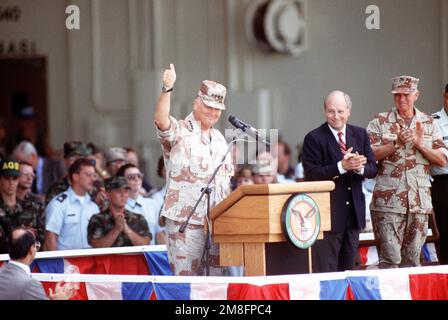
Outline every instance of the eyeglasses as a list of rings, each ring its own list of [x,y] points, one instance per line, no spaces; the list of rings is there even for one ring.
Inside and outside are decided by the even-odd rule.
[[[98,177],[98,175],[96,173],[82,172],[83,175],[89,178],[92,178],[96,180]]]
[[[37,240],[34,244],[34,245],[36,248],[36,250],[39,250],[41,247],[41,243],[38,241]]]
[[[122,164],[126,164],[127,161],[122,159],[118,159],[114,160],[107,162],[107,165],[113,165],[120,166]]]
[[[125,177],[127,181],[128,180],[134,180],[143,179],[144,175],[142,173],[138,173],[136,174],[130,174]]]
[[[34,179],[36,176],[34,173],[23,173],[20,175],[25,177]]]

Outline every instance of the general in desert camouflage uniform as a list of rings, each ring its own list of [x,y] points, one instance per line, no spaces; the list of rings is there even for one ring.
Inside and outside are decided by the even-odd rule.
[[[401,76],[392,79],[395,107],[388,111],[377,115],[369,124],[367,128],[373,150],[379,166],[377,179],[370,208],[375,236],[379,242],[380,268],[388,268],[402,266],[420,266],[420,252],[426,238],[428,225],[428,215],[433,213],[430,190],[429,167],[431,162],[440,163],[446,162],[448,153],[444,146],[438,127],[434,125],[432,118],[419,110],[414,106],[414,102],[418,97],[418,79],[408,76]]]
[[[207,211],[205,195],[190,220],[184,234],[178,231],[180,226],[184,223],[199,197],[202,189],[210,178],[214,170],[220,163],[227,149],[227,144],[222,134],[212,126],[219,120],[221,113],[225,108],[224,101],[227,89],[222,85],[213,81],[205,80],[202,84],[193,105],[194,111],[183,120],[177,120],[169,115],[169,105],[170,93],[164,90],[159,99],[155,116],[157,134],[160,141],[167,170],[167,191],[161,215],[166,218],[166,230],[168,242],[168,251],[170,263],[174,274],[179,275],[202,275],[202,259],[206,240],[204,227]],[[230,157],[228,157],[218,173],[214,181],[213,190],[210,196],[210,204],[212,208],[225,198],[230,192],[230,179],[233,174],[233,168]],[[172,64],[171,69],[165,71],[163,81],[165,88],[173,88],[175,76],[174,68]],[[212,245],[210,266],[218,266],[218,249],[216,245]],[[159,111],[163,112],[166,119],[164,124],[166,129],[161,131],[161,117],[157,117]],[[219,268],[212,268],[211,272],[221,272]]]
[[[111,207],[91,217],[88,226],[88,240],[90,245],[96,247],[95,241],[110,236],[112,244],[107,246],[116,247],[131,246],[136,245],[131,238],[133,232],[139,236],[136,241],[143,241],[143,244],[149,244],[151,237],[147,222],[144,216],[139,214],[133,213],[124,209],[128,198],[127,190],[129,188],[124,177],[114,177],[106,180],[105,185]],[[121,229],[117,219],[124,217],[123,225]],[[114,198],[110,194],[113,190],[118,192]],[[124,193],[119,193],[121,189]]]
[[[44,239],[44,224],[40,217],[41,213],[38,208],[34,203],[26,202],[24,203],[17,198],[15,206],[11,207],[6,204],[2,196],[7,192],[1,189],[0,192],[0,227],[3,231],[3,237],[0,236],[3,240],[0,239],[0,253],[6,253],[6,239],[12,230],[17,227],[21,226],[31,229],[35,235],[37,240],[43,243]],[[18,162],[10,160],[4,160],[0,165],[0,175],[1,179],[10,178],[18,178],[20,174]]]

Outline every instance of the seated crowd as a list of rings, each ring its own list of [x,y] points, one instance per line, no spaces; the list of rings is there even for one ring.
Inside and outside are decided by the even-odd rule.
[[[8,253],[8,236],[16,227],[23,227],[31,231],[42,245],[41,251],[144,245],[166,244],[164,221],[160,217],[166,190],[166,185],[159,189],[153,188],[145,179],[140,169],[138,153],[132,148],[111,147],[103,153],[95,144],[73,141],[64,143],[62,161],[41,157],[32,143],[25,140],[17,145],[7,157],[3,157],[0,169],[0,253]],[[294,168],[289,165],[291,152],[290,148],[286,142],[280,140],[278,149],[279,153],[276,160],[267,152],[259,155],[254,165],[237,165],[232,183],[233,190],[241,184],[263,183],[289,183],[303,180],[294,176]],[[166,176],[163,157],[159,157],[157,174],[164,180]]]
[[[163,220],[160,216],[166,190],[166,185],[159,189],[153,188],[145,179],[139,167],[138,153],[130,148],[113,147],[102,153],[100,149],[92,143],[85,143],[77,141],[65,142],[63,148],[64,156],[62,161],[41,157],[32,143],[22,140],[9,155],[2,160],[0,170],[0,253],[7,253],[7,239],[12,230],[18,227],[24,227],[31,231],[42,245],[41,251],[144,245],[166,244]],[[289,165],[291,152],[290,148],[286,142],[280,140],[278,161],[273,161],[273,157],[267,152],[259,155],[254,165],[237,166],[231,183],[234,189],[242,184],[263,183],[289,183],[302,180],[294,176],[294,168]],[[163,157],[159,157],[157,173],[162,179],[166,178]]]
[[[159,244],[165,244],[164,229],[159,223],[159,216],[164,198],[162,192],[166,189],[156,190],[145,179],[139,168],[138,152],[130,148],[113,147],[103,153],[92,143],[86,144],[78,141],[66,142],[63,147],[64,157],[62,161],[41,157],[32,143],[22,140],[7,157],[2,156],[0,167],[0,254],[8,252],[8,236],[16,227],[23,227],[31,231],[39,242],[43,244],[41,250],[63,250],[102,247]],[[159,160],[159,171],[162,178],[164,162]]]

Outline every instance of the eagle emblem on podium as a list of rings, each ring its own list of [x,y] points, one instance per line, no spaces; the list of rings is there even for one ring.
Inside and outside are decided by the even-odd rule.
[[[282,213],[282,228],[285,236],[292,244],[301,249],[307,249],[313,245],[319,235],[321,222],[319,208],[313,198],[306,194],[297,194],[292,196],[291,196],[285,204]]]

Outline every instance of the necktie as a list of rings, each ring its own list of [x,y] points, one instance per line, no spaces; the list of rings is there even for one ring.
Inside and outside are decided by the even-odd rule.
[[[347,150],[346,147],[346,145],[342,139],[343,132],[338,132],[338,139],[339,137],[338,142],[339,146],[342,153],[343,154],[345,155]]]

